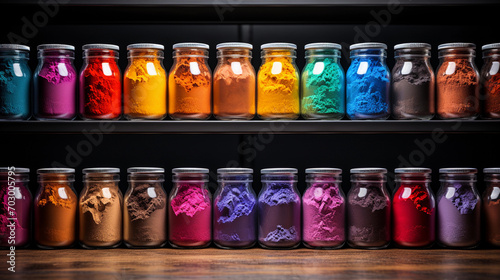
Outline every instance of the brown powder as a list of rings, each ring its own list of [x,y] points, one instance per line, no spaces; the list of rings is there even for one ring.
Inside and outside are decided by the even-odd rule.
[[[83,246],[94,247],[112,247],[120,244],[122,237],[122,200],[121,193],[119,192],[117,183],[113,182],[93,182],[88,184],[88,189],[80,199],[80,228],[79,233],[80,241]]]
[[[477,72],[472,66],[468,59],[461,59],[453,58],[442,63],[438,70],[437,77],[437,110],[439,117],[444,119],[453,118],[473,118],[477,116],[479,112],[479,76]]]
[[[35,199],[35,240],[39,246],[46,247],[66,247],[73,244],[76,236],[75,232],[77,209],[77,196],[68,184],[56,182],[43,182],[41,191]]]

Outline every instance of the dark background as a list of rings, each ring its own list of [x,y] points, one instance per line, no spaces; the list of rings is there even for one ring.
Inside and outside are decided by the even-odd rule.
[[[437,44],[451,42],[474,42],[478,47],[476,63],[480,68],[482,64],[480,46],[487,43],[500,42],[498,14],[500,10],[498,4],[484,5],[462,5],[402,6],[402,12],[377,20],[374,14],[387,16],[387,6],[382,4],[361,6],[253,7],[234,5],[209,4],[205,6],[185,7],[158,6],[150,7],[108,6],[64,6],[29,38],[24,43],[31,46],[30,66],[33,71],[36,66],[36,46],[43,43],[64,43],[76,45],[75,67],[81,68],[81,45],[89,43],[110,43],[120,45],[120,66],[123,72],[127,64],[126,45],[133,43],[147,42],[165,44],[165,66],[167,70],[172,66],[171,47],[173,43],[190,41],[207,43],[211,46],[209,64],[213,70],[216,65],[215,44],[230,41],[244,41],[254,44],[253,63],[257,70],[260,64],[260,45],[269,42],[289,42],[297,44],[297,64],[300,70],[304,65],[304,44],[314,42],[330,42],[345,43],[342,64],[345,70],[349,65],[346,48],[349,44],[360,42],[359,29],[371,40],[388,44],[388,66],[393,67],[393,45],[405,42],[426,42],[432,44],[432,64],[435,70],[438,65]],[[108,166],[121,168],[121,189],[126,190],[126,168],[133,166],[157,166],[166,168],[166,190],[171,188],[171,169],[175,167],[205,167],[211,169],[211,190],[214,191],[215,170],[235,161],[241,166],[254,168],[256,180],[255,189],[260,190],[259,169],[270,167],[295,167],[299,169],[299,190],[304,190],[304,169],[310,167],[337,167],[343,169],[344,191],[349,189],[349,169],[357,167],[385,167],[392,171],[401,164],[400,156],[409,161],[410,155],[425,154],[414,141],[430,141],[430,134],[336,134],[236,135],[229,132],[223,135],[205,134],[106,134],[99,145],[93,146],[90,152],[78,160],[68,154],[68,149],[76,150],[87,137],[83,134],[46,134],[40,133],[0,134],[0,166],[14,165],[31,168],[32,182],[36,182],[35,169],[51,166],[56,162],[77,169],[76,190],[81,191],[81,169],[87,167]],[[499,166],[500,148],[500,135],[486,132],[471,134],[447,134],[446,142],[437,144],[418,164],[433,169],[433,190],[439,188],[437,172],[439,167],[474,167],[479,168]],[[0,43],[8,43],[8,33],[22,34],[23,16],[32,21],[32,16],[42,10],[34,1],[27,5],[4,4],[0,8]],[[257,139],[257,144],[249,145],[250,138]],[[37,184],[31,183],[32,191]]]

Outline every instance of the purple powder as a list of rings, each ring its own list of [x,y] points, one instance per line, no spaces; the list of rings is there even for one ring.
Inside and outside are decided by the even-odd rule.
[[[295,228],[295,226],[293,226],[287,229],[282,227],[281,225],[278,225],[275,231],[269,232],[264,241],[269,242],[270,242],[293,241],[297,239],[297,232]]]
[[[35,75],[34,82],[35,80],[36,117],[44,119],[71,119],[75,116],[76,110],[76,72],[70,60],[58,58],[44,58],[44,62],[39,72]]]
[[[455,192],[451,200],[453,204],[460,212],[460,214],[468,214],[473,212],[478,201],[478,199],[471,189],[463,186],[462,184],[453,184],[454,189],[455,187]]]
[[[260,198],[260,202],[264,203],[270,206],[274,206],[296,202],[300,199],[294,191],[290,184],[284,183],[269,183],[269,185],[265,192],[264,192]]]

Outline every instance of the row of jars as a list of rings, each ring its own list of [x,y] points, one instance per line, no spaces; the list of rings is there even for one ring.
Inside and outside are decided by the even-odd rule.
[[[430,187],[431,170],[427,168],[396,168],[395,173],[396,188],[391,198],[386,187],[386,168],[355,168],[350,170],[352,186],[345,198],[341,186],[341,168],[309,168],[305,170],[307,187],[302,197],[297,190],[297,168],[269,168],[261,170],[262,189],[257,197],[252,188],[252,168],[221,168],[217,170],[218,186],[213,201],[207,186],[209,170],[204,168],[173,168],[173,188],[168,196],[163,188],[164,168],[136,167],[128,169],[128,188],[123,199],[118,185],[120,169],[116,168],[83,168],[83,189],[78,200],[73,187],[75,169],[63,168],[38,168],[39,187],[34,200],[34,240],[40,248],[64,248],[73,245],[77,239],[84,248],[115,248],[123,241],[130,248],[160,247],[168,243],[175,248],[199,248],[208,246],[213,241],[220,248],[249,248],[258,242],[263,248],[296,248],[301,242],[309,248],[341,248],[346,241],[353,248],[385,248],[393,241],[398,247],[421,248],[431,247],[435,241],[442,246],[453,248],[474,248],[481,241],[481,210],[483,219],[485,241],[492,246],[500,246],[500,168],[484,168],[486,188],[481,199],[476,188],[476,168],[440,168],[441,186],[435,199]],[[29,168],[1,168],[2,205],[1,218],[0,247],[28,245],[30,236],[31,196],[27,187]]]
[[[340,64],[341,45],[332,43],[312,43],[305,46],[306,64],[300,77],[295,61],[297,45],[288,43],[269,43],[261,46],[262,64],[256,76],[252,63],[252,45],[245,43],[223,43],[217,45],[218,63],[213,75],[207,62],[209,45],[200,43],[180,43],[172,45],[174,62],[168,75],[163,66],[164,46],[157,44],[132,44],[127,46],[129,63],[122,78],[117,64],[119,46],[107,44],[90,44],[82,46],[84,62],[79,77],[73,64],[75,46],[58,44],[46,44],[37,46],[39,63],[34,75],[34,116],[39,119],[74,119],[78,112],[82,119],[118,119],[123,114],[128,119],[163,119],[167,114],[174,119],[208,119],[212,114],[219,119],[253,119],[256,113],[262,119],[296,119],[301,115],[307,119],[341,119],[346,115],[351,119],[387,119],[391,114],[394,119],[431,119],[436,115],[442,119],[473,119],[479,116],[481,105],[484,118],[500,118],[500,43],[482,46],[484,62],[480,75],[474,63],[476,45],[469,43],[451,43],[438,46],[440,62],[435,75],[430,64],[431,45],[423,43],[407,43],[394,46],[396,62],[391,74],[386,64],[387,46],[381,43],[359,43],[350,46],[351,65],[345,74]],[[0,48],[0,119],[27,119],[30,115],[29,88],[31,74],[27,62],[30,48],[22,45],[2,44]],[[79,86],[78,103],[76,90]]]

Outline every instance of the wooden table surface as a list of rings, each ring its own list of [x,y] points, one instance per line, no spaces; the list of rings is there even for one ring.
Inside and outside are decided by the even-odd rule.
[[[0,279],[84,279],[88,280],[101,279],[315,279],[472,279],[500,279],[500,250],[448,250],[444,249],[416,250],[389,249],[383,250],[357,250],[353,249],[325,250],[298,249],[294,250],[266,250],[257,248],[244,250],[225,250],[212,248],[195,250],[165,249],[131,249],[87,250],[81,249],[52,250],[16,250],[16,273],[7,271],[7,250],[0,251]]]

